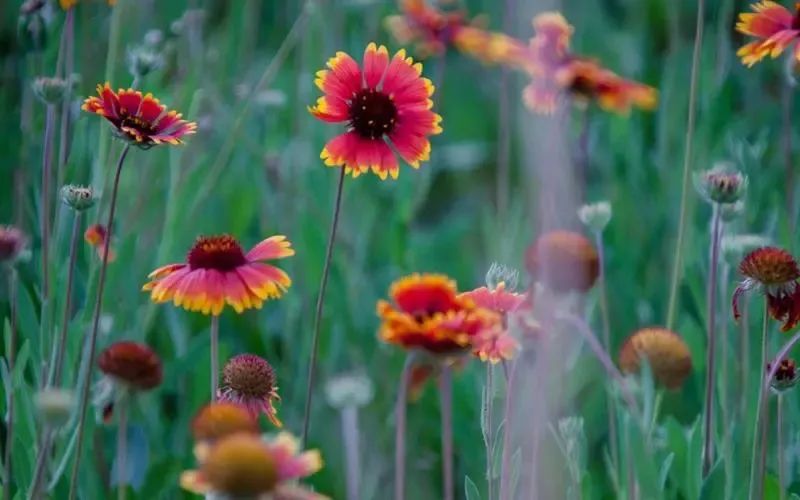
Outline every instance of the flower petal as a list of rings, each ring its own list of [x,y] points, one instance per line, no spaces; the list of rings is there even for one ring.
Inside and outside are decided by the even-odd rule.
[[[388,51],[384,45],[378,46],[373,42],[368,45],[365,51],[363,62],[365,83],[367,88],[376,88],[380,82],[385,72],[388,65],[389,59]]]
[[[247,261],[257,261],[284,258],[295,255],[290,242],[284,235],[275,235],[262,241],[252,248],[246,255]]]

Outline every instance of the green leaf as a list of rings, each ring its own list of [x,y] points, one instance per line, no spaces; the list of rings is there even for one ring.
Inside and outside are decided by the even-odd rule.
[[[704,481],[701,488],[700,497],[701,500],[712,500],[725,498],[726,478],[724,463],[722,460],[718,460],[713,467],[709,474]]]
[[[470,478],[469,476],[465,476],[465,492],[466,500],[480,500],[481,498],[480,492],[475,484]]]

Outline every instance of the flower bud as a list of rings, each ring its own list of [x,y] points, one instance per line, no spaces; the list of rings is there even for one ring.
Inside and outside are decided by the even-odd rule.
[[[700,172],[695,175],[695,182],[696,188],[701,196],[709,202],[723,204],[730,204],[735,203],[741,199],[747,187],[747,178],[740,172],[724,164],[716,166],[710,170]]]
[[[42,390],[36,394],[34,399],[36,407],[41,417],[46,424],[54,428],[58,428],[64,425],[70,418],[74,405],[74,396],[71,391],[51,388]]]
[[[55,104],[64,100],[68,95],[71,89],[71,85],[70,81],[55,77],[39,77],[34,80],[33,87],[34,93],[40,100],[46,104]]]
[[[495,290],[501,283],[505,283],[505,289],[509,291],[514,291],[517,287],[519,283],[519,273],[517,270],[495,262],[493,262],[486,274],[485,279],[487,287],[491,290]]]
[[[367,376],[359,374],[341,374],[330,379],[325,386],[325,391],[328,402],[333,408],[342,409],[349,407],[362,407],[368,404],[372,401],[374,394],[374,388],[372,382]]]
[[[164,59],[160,52],[151,47],[140,46],[130,50],[127,55],[128,67],[130,73],[136,78],[141,78],[162,67],[164,63]]]
[[[95,199],[92,186],[70,185],[62,186],[61,193],[62,201],[69,207],[78,212],[84,211],[92,207],[95,203]]]
[[[602,201],[594,203],[582,205],[578,210],[578,216],[582,223],[588,227],[591,231],[598,233],[603,231],[611,220],[612,214],[612,209],[611,204],[607,201]]]
[[[0,226],[0,263],[5,262],[13,262],[19,260],[27,246],[27,238],[20,230],[12,226]]]

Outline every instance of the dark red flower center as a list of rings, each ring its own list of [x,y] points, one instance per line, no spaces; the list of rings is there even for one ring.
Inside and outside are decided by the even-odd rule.
[[[794,361],[790,359],[783,359],[778,366],[775,372],[774,380],[778,382],[788,382],[793,381],[796,377],[796,365]],[[767,366],[767,372],[771,371],[772,367],[769,363]]]
[[[145,120],[138,116],[128,114],[122,111],[120,114],[121,121],[120,122],[120,128],[125,127],[134,129],[146,134],[151,134],[154,130],[153,123]]]
[[[241,396],[256,398],[268,397],[273,393],[274,383],[274,371],[267,361],[260,357],[252,354],[241,354],[230,359],[223,370],[223,381],[225,386]]]
[[[191,269],[214,269],[220,271],[230,271],[245,264],[247,260],[241,247],[236,239],[229,235],[221,235],[208,237],[203,236],[199,237],[187,256],[188,263]]]
[[[351,127],[362,137],[366,139],[375,139],[391,132],[395,125],[397,117],[397,107],[389,96],[378,90],[371,88],[360,90],[355,96],[350,104],[349,117]]]

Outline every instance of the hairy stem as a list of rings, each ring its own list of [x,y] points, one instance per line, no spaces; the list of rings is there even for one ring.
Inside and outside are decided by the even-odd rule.
[[[711,234],[711,252],[710,267],[707,285],[707,335],[708,341],[706,353],[706,379],[705,402],[703,459],[702,470],[703,478],[708,475],[713,464],[713,444],[714,384],[716,376],[716,304],[718,277],[718,266],[720,249],[721,227],[721,214],[720,207],[715,203],[713,207]]]
[[[316,306],[310,358],[309,362],[303,424],[302,443],[307,443],[310,421],[315,372],[325,294],[330,268],[334,243],[339,220],[345,174],[345,168],[340,166],[340,171],[335,199],[333,216],[328,239],[324,264]]]
[[[116,168],[111,197],[109,213],[106,226],[107,236],[103,244],[104,245],[96,295],[91,329],[88,341],[88,349],[85,354],[83,380],[79,402],[76,447],[70,482],[69,500],[75,500],[77,496],[78,481],[83,444],[83,436],[86,425],[86,417],[89,404],[91,373],[92,361],[95,355],[105,285],[110,243],[113,232],[113,225],[117,199],[120,176],[125,159],[130,149],[130,145],[126,144],[121,153]]]

